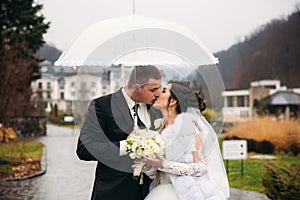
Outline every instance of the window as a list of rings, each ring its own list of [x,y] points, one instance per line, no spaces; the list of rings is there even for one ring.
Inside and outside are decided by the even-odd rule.
[[[238,96],[237,99],[238,103],[238,107],[244,107],[245,106],[244,101],[244,96]]]
[[[232,96],[228,96],[227,99],[227,107],[233,107],[233,97]]]
[[[60,89],[64,89],[65,83],[64,78],[60,78],[59,81],[59,83]]]
[[[269,85],[265,86],[265,88],[270,89],[276,89],[276,85]]]
[[[47,82],[47,89],[51,89],[51,83],[49,82]]]
[[[249,107],[249,96],[245,96],[245,106],[248,107]]]
[[[42,89],[42,82],[38,82],[38,89]]]
[[[60,94],[60,98],[63,99],[64,99],[64,92],[61,92]]]
[[[51,99],[51,92],[49,90],[47,93],[47,99]]]

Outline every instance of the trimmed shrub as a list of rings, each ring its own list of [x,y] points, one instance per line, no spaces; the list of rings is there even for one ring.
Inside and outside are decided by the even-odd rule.
[[[252,152],[261,153],[270,154],[274,153],[275,148],[273,144],[265,140],[261,141],[257,141],[252,139],[244,138],[240,138],[236,136],[226,136],[226,135],[222,137],[224,140],[247,140],[247,150],[248,152]]]
[[[300,176],[299,172],[300,168],[299,166],[289,166],[285,164],[281,163],[283,164],[280,166],[273,164],[275,163],[269,162],[271,163],[266,163],[264,166],[265,170],[264,174],[262,178],[262,183],[266,189],[266,194],[270,199],[285,200],[298,200],[300,196]]]
[[[282,151],[286,153],[293,153],[294,156],[300,153],[300,121],[290,121],[286,120],[282,121],[276,121],[270,118],[265,117],[251,121],[237,124],[229,128],[223,136],[224,138],[228,138],[235,137],[248,140],[250,144],[251,148],[249,150],[253,148],[257,152],[264,152],[262,151],[273,153],[273,151]],[[255,144],[250,142],[252,142],[251,140],[255,141]],[[260,144],[257,143],[260,142]]]

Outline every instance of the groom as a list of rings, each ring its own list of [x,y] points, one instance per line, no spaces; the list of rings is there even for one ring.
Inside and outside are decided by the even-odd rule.
[[[125,141],[128,136],[133,130],[134,124],[133,117],[135,113],[134,108],[136,102],[139,104],[137,113],[143,124],[147,127],[153,127],[153,120],[161,114],[151,106],[160,95],[161,73],[157,67],[149,65],[150,66],[136,66],[131,72],[127,85],[116,92],[93,100],[90,104],[88,112],[84,123],[81,129],[76,152],[79,158],[86,161],[98,161],[96,171],[92,195],[91,199],[96,200],[122,200],[126,199],[133,200],[141,200],[145,198],[149,191],[149,185],[151,181],[147,176],[143,175],[143,184],[139,184],[141,180],[134,180],[132,177],[132,161],[127,154],[124,155],[125,147]]]

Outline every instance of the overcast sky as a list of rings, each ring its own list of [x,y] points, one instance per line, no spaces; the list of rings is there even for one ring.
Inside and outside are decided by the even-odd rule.
[[[226,49],[254,31],[260,26],[269,22],[273,19],[283,18],[290,14],[295,9],[295,5],[300,3],[300,0],[135,0],[135,4],[136,14],[139,15],[170,20],[179,23],[194,32],[208,49],[214,53],[218,51]],[[36,0],[36,2],[43,4],[44,8],[42,12],[46,18],[46,20],[51,22],[50,28],[45,36],[46,42],[53,45],[61,50],[66,50],[86,27],[104,19],[126,16],[132,14],[133,0]]]

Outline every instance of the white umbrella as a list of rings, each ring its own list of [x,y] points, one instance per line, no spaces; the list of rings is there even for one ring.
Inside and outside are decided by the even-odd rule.
[[[193,33],[181,25],[173,22],[164,20],[133,15],[128,17],[115,18],[101,21],[85,29],[69,49],[65,51],[55,63],[58,66],[104,66],[115,63],[128,65],[149,64],[159,64],[180,65],[183,63],[189,63],[195,66],[216,64],[219,61],[213,55],[201,42]]]
[[[115,64],[121,64],[127,66],[146,65],[150,64],[164,67],[164,70],[168,70],[165,74],[173,76],[174,73],[182,76],[189,74],[190,70],[195,70],[198,66],[207,65],[213,65],[218,63],[218,59],[205,47],[195,34],[183,26],[179,24],[170,21],[134,15],[124,17],[108,19],[96,23],[86,28],[70,47],[63,53],[55,63],[56,66],[67,66],[71,67],[86,66],[97,66],[106,67]],[[223,82],[219,72],[216,66],[210,66],[210,72],[203,71],[202,75],[208,89],[212,93],[219,93],[218,88],[224,88]],[[176,70],[169,68],[174,68],[176,65]],[[210,78],[211,74],[213,74],[213,78]],[[218,85],[217,89],[214,85]],[[212,96],[215,94],[209,94]]]
[[[191,66],[195,70],[197,66],[204,65],[213,65],[219,62],[213,55],[192,32],[181,25],[173,22],[164,20],[133,15],[128,17],[115,18],[101,21],[85,29],[68,50],[64,51],[63,53],[55,63],[55,65],[60,66],[78,67],[79,66],[98,66],[105,67],[114,64],[120,64],[129,66],[144,65],[150,64],[155,65],[169,65],[172,67],[177,66],[177,69],[183,66]],[[207,85],[208,90],[215,94],[219,89],[224,87],[221,76],[215,66],[209,68],[216,72],[213,77],[206,80],[205,73],[203,78]],[[82,119],[87,108],[85,103],[79,100],[73,109]],[[213,88],[217,81],[220,87]],[[180,75],[185,74],[180,71],[175,71]],[[135,127],[137,127],[137,119],[135,116]],[[84,77],[78,82],[84,82]],[[86,91],[79,87],[79,91]],[[184,71],[189,71],[185,67]],[[85,92],[82,96],[87,96]],[[94,124],[98,124],[96,120]],[[82,122],[80,119],[78,123]],[[171,74],[170,72],[165,74]],[[221,93],[218,95],[221,97]]]

